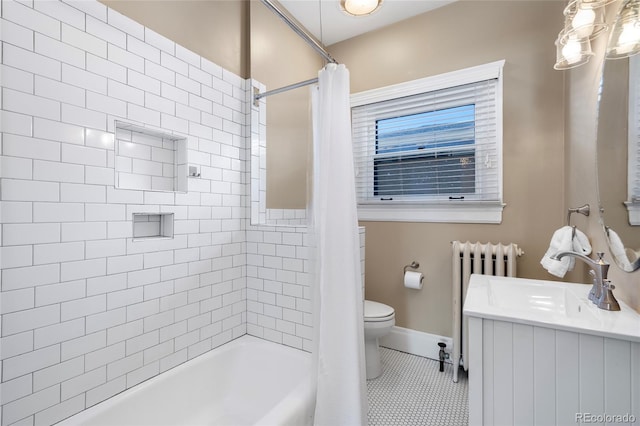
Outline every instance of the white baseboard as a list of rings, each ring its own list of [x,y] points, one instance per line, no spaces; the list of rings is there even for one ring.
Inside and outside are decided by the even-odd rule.
[[[452,349],[452,338],[436,335],[396,326],[394,326],[389,334],[379,339],[379,343],[381,346],[420,356],[436,360],[439,360],[439,349],[438,342],[443,342],[447,344],[445,351],[450,354]],[[445,360],[448,363],[452,363],[451,358]]]

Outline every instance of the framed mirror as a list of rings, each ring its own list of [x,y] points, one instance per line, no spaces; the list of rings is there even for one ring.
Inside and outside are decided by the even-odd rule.
[[[640,74],[640,54],[629,58],[604,61],[598,116],[597,153],[597,168],[599,209],[601,216],[601,223],[614,261],[623,271],[632,272],[640,268]]]

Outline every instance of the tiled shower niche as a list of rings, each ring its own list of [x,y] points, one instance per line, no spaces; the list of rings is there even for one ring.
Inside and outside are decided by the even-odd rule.
[[[186,193],[188,168],[187,159],[187,138],[140,126],[116,120],[115,125],[116,132],[115,155],[115,188],[154,191],[164,191]]]
[[[134,240],[138,239],[161,238],[173,238],[174,234],[174,213],[163,213],[159,214],[151,213],[133,213],[133,236]]]

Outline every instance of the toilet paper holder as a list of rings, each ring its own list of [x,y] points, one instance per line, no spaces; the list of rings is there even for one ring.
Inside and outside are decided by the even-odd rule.
[[[418,262],[414,261],[412,261],[412,263],[408,265],[405,265],[403,270],[403,274],[405,274],[406,273],[408,268],[415,269],[419,268],[420,264]]]

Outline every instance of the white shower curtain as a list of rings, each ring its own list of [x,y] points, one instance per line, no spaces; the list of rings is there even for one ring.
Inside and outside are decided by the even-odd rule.
[[[321,426],[365,425],[367,409],[364,348],[363,302],[359,237],[357,217],[351,132],[349,90],[349,73],[344,65],[328,64],[319,74],[319,84],[312,97],[314,138],[313,195],[311,202],[311,226],[314,230],[315,252],[312,256],[315,263],[314,302],[314,366],[317,370],[317,393],[314,423]]]

